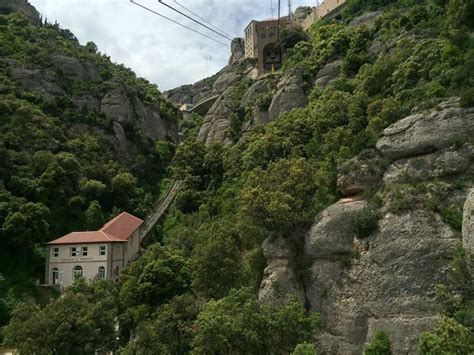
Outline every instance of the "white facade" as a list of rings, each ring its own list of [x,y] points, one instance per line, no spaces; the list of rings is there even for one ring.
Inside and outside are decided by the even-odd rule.
[[[76,276],[81,276],[89,280],[104,278],[113,280],[117,280],[120,272],[138,252],[140,247],[140,242],[137,234],[134,234],[122,242],[97,243],[59,244],[47,245],[47,257],[45,279],[46,284],[58,287],[62,290],[72,284]]]

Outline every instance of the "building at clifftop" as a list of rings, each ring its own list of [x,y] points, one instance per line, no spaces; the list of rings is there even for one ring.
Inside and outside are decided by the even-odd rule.
[[[258,76],[280,69],[283,61],[283,55],[281,47],[277,45],[278,39],[278,33],[280,33],[285,29],[298,26],[306,30],[315,22],[322,18],[328,18],[333,19],[339,17],[346,0],[327,0],[312,7],[311,6],[299,7],[292,16],[281,17],[280,20],[276,19],[269,19],[261,21],[252,20],[245,29],[245,58],[253,59],[257,61]]]
[[[97,231],[72,232],[47,244],[47,254],[45,278],[45,283],[63,289],[71,285],[76,277],[83,277],[88,280],[101,279],[117,280],[120,272],[138,252],[140,247],[140,240],[137,231],[144,221],[134,216],[125,212],[115,217]]]

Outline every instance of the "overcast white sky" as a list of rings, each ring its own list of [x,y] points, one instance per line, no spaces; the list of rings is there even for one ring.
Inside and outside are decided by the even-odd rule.
[[[213,74],[226,65],[230,54],[230,42],[207,30],[158,3],[158,0],[134,0],[137,2],[211,36],[229,43],[225,46],[202,37],[133,5],[129,0],[29,0],[49,22],[59,21],[61,27],[70,29],[82,44],[93,40],[98,46],[100,51],[109,55],[114,62],[122,63],[131,68],[139,75],[158,85],[161,90],[166,90],[183,84],[192,83]],[[271,3],[276,17],[278,0],[176,0],[234,37],[243,35],[243,30],[251,19],[264,19],[272,16]],[[293,10],[299,5],[314,5],[316,0],[293,0]],[[282,16],[287,14],[287,0],[281,0]],[[178,9],[180,7],[172,0],[164,0]]]

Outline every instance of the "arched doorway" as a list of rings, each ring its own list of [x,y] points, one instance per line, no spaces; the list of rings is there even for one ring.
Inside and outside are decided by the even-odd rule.
[[[105,267],[104,266],[100,266],[98,269],[98,278],[101,279],[105,279],[106,275],[105,271]]]
[[[280,69],[282,64],[282,54],[281,47],[273,43],[269,43],[264,47],[263,51],[264,71],[265,73],[274,71]]]
[[[59,283],[59,272],[58,268],[54,267],[51,271],[52,277],[52,285],[58,285]]]

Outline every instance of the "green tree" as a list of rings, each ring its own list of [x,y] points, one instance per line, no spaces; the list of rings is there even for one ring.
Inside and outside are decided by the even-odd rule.
[[[280,38],[278,45],[285,49],[290,49],[300,42],[303,41],[307,42],[310,38],[307,32],[306,32],[300,27],[292,27],[294,28],[285,29],[281,31]]]
[[[169,303],[159,307],[154,315],[148,320],[141,322],[136,330],[136,335],[133,342],[128,343],[126,347],[120,349],[119,354],[141,355],[166,354],[186,354],[190,352],[191,348],[190,343],[193,337],[193,332],[194,328],[193,323],[199,312],[199,302],[193,297],[189,295],[182,295],[174,298]]]
[[[76,283],[64,296],[42,308],[31,301],[19,304],[12,312],[12,319],[9,325],[5,327],[5,344],[19,349],[22,353],[33,354],[93,354],[97,352],[103,352],[115,350],[116,344],[115,319],[117,315],[117,294],[115,285],[107,281],[101,281],[91,285],[86,284],[83,279],[79,279]]]
[[[286,305],[265,306],[259,303],[256,297],[250,289],[231,290],[228,296],[218,301],[209,301],[198,316],[196,323],[196,334],[192,343],[193,347],[192,354],[212,354],[233,353],[260,354],[264,353],[283,354],[293,350],[296,345],[304,341],[310,341],[314,333],[320,324],[318,315],[306,316],[304,308],[300,301],[293,299]]]
[[[309,343],[302,343],[297,345],[291,355],[317,355],[314,345]]]
[[[273,231],[287,230],[300,223],[308,221],[313,215],[312,205],[316,187],[314,177],[315,170],[309,162],[302,158],[291,158],[280,160],[270,165],[267,170],[256,168],[250,174],[241,192],[241,211],[244,217],[254,222],[258,225],[262,225]]]
[[[366,347],[364,351],[364,355],[392,355],[390,339],[386,333],[382,331],[377,331],[374,336],[372,342]]]
[[[423,355],[448,354],[471,354],[474,350],[474,344],[472,331],[453,319],[448,317],[442,317],[434,331],[422,333],[419,340],[419,352]]]
[[[92,201],[89,206],[87,210],[85,212],[85,217],[86,227],[90,230],[95,230],[103,226],[104,222],[104,218],[103,216],[101,207],[98,201]]]
[[[192,285],[194,290],[208,298],[218,299],[224,297],[231,288],[235,288],[241,285],[243,278],[243,267],[239,247],[237,246],[235,238],[222,230],[218,230],[214,235],[214,233],[203,243],[197,247],[192,265],[193,273],[193,280]]]
[[[45,242],[48,236],[49,226],[46,220],[49,216],[50,212],[48,208],[41,203],[28,202],[28,203],[21,205],[18,211],[10,212],[6,217],[1,230],[4,237],[8,240],[10,245],[16,248],[26,248],[31,247],[35,244]]]

